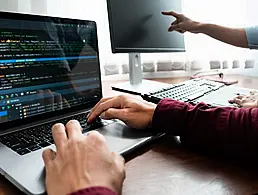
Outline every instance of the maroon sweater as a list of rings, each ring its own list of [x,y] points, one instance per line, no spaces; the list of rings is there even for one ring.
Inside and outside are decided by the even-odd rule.
[[[209,108],[206,104],[202,103],[195,106],[189,104],[168,99],[163,99],[158,105],[154,114],[152,124],[154,129],[168,133],[180,137],[183,144],[199,149],[204,149],[213,152],[217,152],[222,154],[245,157],[256,157],[258,153],[258,108],[231,108],[227,107],[215,108]],[[91,188],[72,194],[75,195],[115,195],[115,193],[104,188]]]

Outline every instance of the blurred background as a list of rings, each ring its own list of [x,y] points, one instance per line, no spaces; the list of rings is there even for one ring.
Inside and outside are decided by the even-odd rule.
[[[228,74],[239,74],[253,76],[258,76],[258,70],[257,66],[258,56],[258,51],[238,48],[222,43],[204,35],[196,34],[191,34],[185,33],[186,52],[178,53],[142,54],[143,70],[145,78],[169,77],[179,77],[192,75],[198,71],[211,70],[220,70]],[[106,79],[128,78],[128,54],[112,54],[111,49],[106,0],[13,0],[0,0],[1,6],[1,10],[7,11],[48,15],[53,16],[96,20],[98,27],[98,32],[100,56],[103,78]],[[194,20],[213,23],[233,27],[242,27],[258,25],[258,13],[257,11],[258,1],[256,0],[183,0],[183,13]]]

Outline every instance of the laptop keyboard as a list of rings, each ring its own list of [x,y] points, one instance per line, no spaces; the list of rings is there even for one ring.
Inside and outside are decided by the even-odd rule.
[[[89,113],[83,113],[81,114],[75,115],[71,117],[64,118],[59,120],[34,127],[26,129],[25,130],[12,133],[0,137],[0,142],[8,147],[17,153],[21,155],[24,155],[48,146],[54,143],[51,130],[52,126],[57,123],[61,123],[65,124],[69,121],[74,119],[79,121],[83,129],[83,133],[114,123],[114,121],[112,120],[103,120],[99,118],[94,122],[89,124],[87,122],[87,114]]]

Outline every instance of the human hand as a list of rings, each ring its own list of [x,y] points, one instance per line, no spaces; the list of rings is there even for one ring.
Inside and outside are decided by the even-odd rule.
[[[56,154],[50,149],[45,150],[43,153],[43,157],[46,170],[46,187],[49,195],[63,195],[72,193],[85,188],[97,186],[106,187],[118,194],[120,194],[122,189],[122,184],[125,178],[125,172],[124,159],[119,155],[109,151],[104,138],[101,134],[96,131],[89,132],[88,136],[84,136],[82,133],[82,129],[78,121],[72,120],[65,125],[61,124],[53,125],[52,132],[56,147]]]
[[[197,33],[199,32],[198,27],[199,29],[200,23],[195,21],[194,21],[182,14],[177,13],[172,11],[167,12],[165,11],[162,12],[163,15],[175,17],[176,19],[175,21],[171,23],[171,25],[168,29],[168,31],[173,32],[171,31],[176,31],[180,33],[184,33],[188,31],[189,32],[193,33]]]
[[[133,128],[140,129],[144,129],[150,127],[151,127],[153,115],[156,108],[156,105],[143,100],[143,99],[136,98],[132,96],[128,96],[123,95],[109,98],[104,98],[98,102],[94,108],[91,111],[88,117],[88,122],[94,121],[99,115],[104,119],[119,119],[123,121],[124,123]]]
[[[239,95],[230,100],[229,99],[229,103],[234,103],[240,106],[240,107],[249,108],[258,108],[258,92],[254,91],[252,91],[247,95]]]

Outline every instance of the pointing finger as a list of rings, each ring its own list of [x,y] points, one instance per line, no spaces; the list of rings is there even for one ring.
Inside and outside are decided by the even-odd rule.
[[[162,11],[162,14],[168,16],[172,16],[176,18],[179,18],[180,16],[181,15],[173,11]]]

